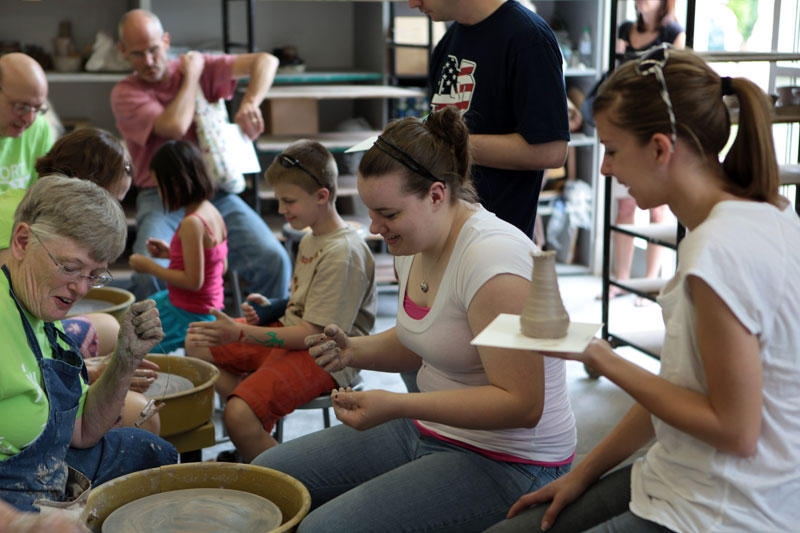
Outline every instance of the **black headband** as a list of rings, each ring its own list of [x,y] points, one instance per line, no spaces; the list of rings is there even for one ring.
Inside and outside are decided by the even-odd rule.
[[[433,175],[425,166],[421,164],[408,154],[382,136],[379,136],[373,145],[412,171],[434,182],[446,183],[445,181]]]

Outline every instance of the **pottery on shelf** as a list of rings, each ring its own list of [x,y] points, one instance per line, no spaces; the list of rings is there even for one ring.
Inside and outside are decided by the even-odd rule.
[[[537,254],[533,254],[534,264],[531,287],[520,318],[521,331],[526,336],[534,338],[546,338],[550,339],[561,338],[566,336],[570,320],[560,294],[555,267],[555,261],[556,255],[554,251],[548,251]]]

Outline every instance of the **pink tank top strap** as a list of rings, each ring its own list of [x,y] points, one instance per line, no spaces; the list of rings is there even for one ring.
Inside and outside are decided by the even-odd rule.
[[[219,244],[212,230],[208,224],[203,217],[196,213],[192,213],[186,216],[195,216],[200,219],[206,230],[211,237],[213,241],[213,245],[216,246]],[[223,242],[226,238],[226,228],[223,228]]]

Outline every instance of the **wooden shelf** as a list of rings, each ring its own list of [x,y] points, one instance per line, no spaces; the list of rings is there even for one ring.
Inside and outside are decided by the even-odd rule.
[[[337,198],[352,196],[358,196],[358,191],[356,185],[357,177],[353,175],[339,175],[337,182]],[[258,195],[263,200],[270,200],[275,199],[275,194],[273,189],[268,184],[265,178],[261,178]]]
[[[789,123],[800,122],[800,106],[775,106],[771,114],[772,123],[776,124],[781,123]],[[738,108],[729,108],[730,119],[733,124],[738,123],[739,113]]]
[[[673,248],[677,247],[677,228],[675,224],[671,223],[659,223],[646,225],[624,224],[612,225],[613,230],[635,237],[642,238],[652,243]]]
[[[289,84],[347,82],[358,81],[371,81],[382,80],[383,76],[380,72],[353,71],[343,70],[334,71],[317,71],[295,72],[278,72],[274,81],[275,84]]]
[[[269,100],[292,99],[333,100],[354,99],[378,99],[424,97],[426,92],[421,89],[412,89],[378,85],[294,85],[290,86],[272,86],[264,98]]]
[[[293,135],[261,136],[256,142],[256,147],[259,152],[266,153],[279,153],[286,149],[288,145],[299,139],[309,139],[320,143],[332,152],[342,152],[347,149],[370,137],[380,134],[380,131],[357,131],[355,132],[332,132],[302,135]]]
[[[289,72],[276,74],[274,84],[290,84],[321,83],[365,81],[375,81],[382,80],[383,76],[380,72],[358,71],[350,71],[344,69],[332,71],[313,71],[293,73]],[[47,71],[46,75],[48,82],[54,83],[61,82],[76,82],[81,83],[104,82],[117,82],[128,76],[132,72],[67,72]],[[242,92],[246,89],[247,85],[243,83],[238,90]]]
[[[597,70],[593,68],[566,68],[563,73],[565,77],[597,77]]]
[[[60,72],[48,71],[46,75],[48,83],[58,83],[62,82],[71,83],[115,83],[123,79],[131,73],[127,72]]]
[[[789,61],[800,61],[800,53],[761,52],[745,52],[723,51],[707,51],[705,52],[696,52],[699,56],[708,62],[766,62]]]
[[[570,140],[568,146],[582,147],[585,146],[594,146],[596,142],[596,137],[593,135],[588,135],[584,133],[576,132],[570,132]]]

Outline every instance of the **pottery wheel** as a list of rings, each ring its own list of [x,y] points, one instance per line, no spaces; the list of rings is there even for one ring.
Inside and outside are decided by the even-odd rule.
[[[280,526],[282,519],[282,512],[273,502],[261,496],[238,490],[211,488],[194,488],[154,494],[126,504],[112,512],[105,520],[102,527],[103,532],[123,533],[156,532],[164,533],[195,532],[218,532],[222,533],[259,532],[267,532]]]
[[[195,387],[194,383],[182,376],[175,374],[171,374],[159,371],[157,378],[143,394],[149,399],[160,398],[164,396],[189,390]]]
[[[114,306],[112,302],[98,299],[84,298],[75,303],[70,310],[70,315],[84,315],[90,313],[101,312]]]

